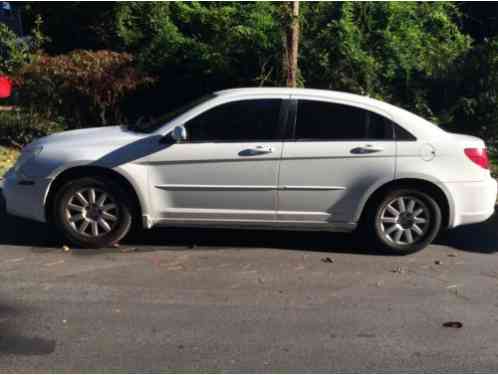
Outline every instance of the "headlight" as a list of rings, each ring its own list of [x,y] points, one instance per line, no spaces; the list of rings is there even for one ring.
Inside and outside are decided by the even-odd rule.
[[[40,154],[43,149],[43,147],[39,146],[35,147],[27,148],[23,150],[14,167],[14,171],[17,173],[21,171],[22,167],[32,160],[38,155]]]

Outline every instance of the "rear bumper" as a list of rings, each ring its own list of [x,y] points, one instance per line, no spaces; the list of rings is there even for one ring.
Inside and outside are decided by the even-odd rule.
[[[11,169],[5,176],[4,180],[2,180],[3,186],[1,186],[4,198],[5,198],[6,211],[10,214],[17,216],[42,222],[46,222],[45,211],[45,200],[48,189],[52,180],[48,179],[29,179],[29,181],[20,181],[14,172]]]
[[[453,199],[453,214],[448,227],[453,228],[462,225],[483,222],[494,214],[497,196],[497,181],[491,177],[483,181],[474,182],[447,183],[446,186]]]

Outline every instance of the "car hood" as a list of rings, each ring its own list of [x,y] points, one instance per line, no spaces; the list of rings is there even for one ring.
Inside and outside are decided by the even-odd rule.
[[[110,146],[117,146],[138,140],[139,139],[144,138],[145,134],[134,132],[123,126],[110,126],[106,127],[97,127],[60,132],[38,139],[29,146],[44,146],[64,144],[64,146],[80,146],[106,144]]]

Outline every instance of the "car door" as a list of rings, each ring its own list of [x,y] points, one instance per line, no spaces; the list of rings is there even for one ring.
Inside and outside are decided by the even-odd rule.
[[[342,222],[349,223],[353,221],[354,214],[362,197],[376,183],[393,179],[395,171],[395,144],[392,123],[381,115],[352,104],[340,103],[318,99],[312,100],[304,98],[294,97],[294,129],[292,139],[285,141],[279,175],[279,190],[277,219],[285,221],[302,221],[316,223]]]
[[[155,206],[156,218],[160,221],[251,221],[275,220],[277,169],[282,150],[282,142],[280,134],[282,99],[277,97],[253,99],[240,99],[220,104],[187,121],[184,125],[187,133],[187,141],[182,143],[174,143],[149,157],[150,170],[149,175],[150,195]]]

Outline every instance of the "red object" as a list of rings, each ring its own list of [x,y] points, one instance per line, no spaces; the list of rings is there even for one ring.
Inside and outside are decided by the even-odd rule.
[[[0,99],[3,98],[7,98],[11,96],[12,90],[12,82],[8,77],[0,75]]]
[[[485,169],[489,169],[489,160],[487,152],[488,151],[484,148],[465,148],[464,151],[467,157],[473,162],[481,167]]]

